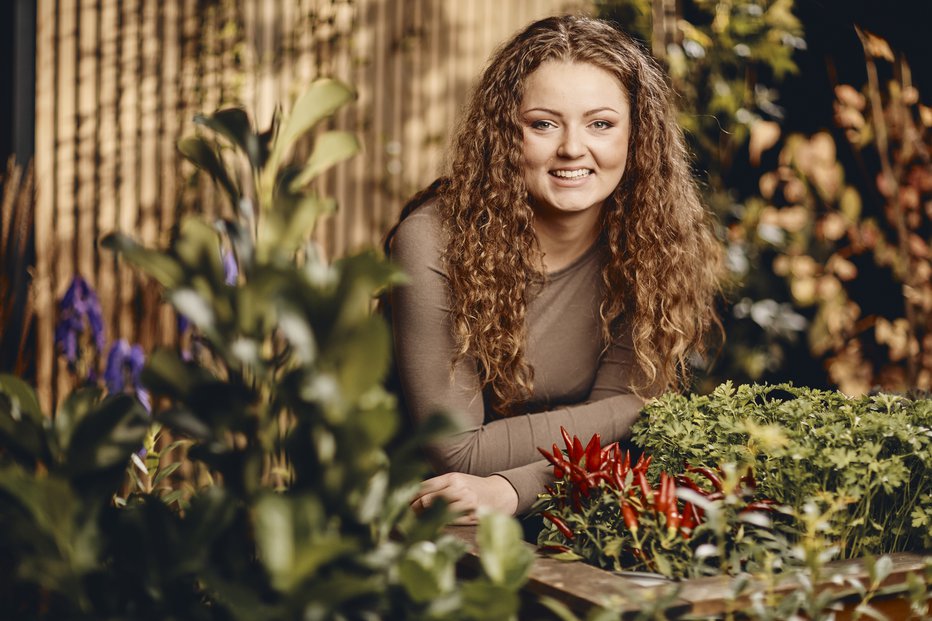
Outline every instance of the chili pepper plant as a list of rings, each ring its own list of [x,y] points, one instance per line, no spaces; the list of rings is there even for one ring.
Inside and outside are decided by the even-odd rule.
[[[655,477],[650,477],[652,458],[643,453],[634,461],[631,452],[614,443],[603,447],[598,433],[585,444],[562,429],[565,451],[553,444],[551,450],[538,449],[552,465],[555,482],[535,505],[545,521],[537,543],[560,559],[584,559],[607,569],[649,571],[668,577],[681,578],[753,569],[763,554],[781,547],[786,541],[776,526],[789,523],[772,501],[759,498],[753,472],[730,465],[718,470],[706,467],[691,467],[675,474],[662,471]]]

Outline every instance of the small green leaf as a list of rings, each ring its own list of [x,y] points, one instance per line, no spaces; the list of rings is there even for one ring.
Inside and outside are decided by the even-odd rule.
[[[336,80],[325,78],[315,81],[296,102],[283,127],[275,146],[275,150],[281,155],[297,140],[316,125],[319,121],[331,115],[342,106],[354,98],[355,94],[350,87]]]
[[[102,239],[101,246],[122,254],[130,262],[155,279],[166,289],[171,289],[178,286],[183,280],[183,269],[174,258],[164,253],[148,249],[144,247],[122,233],[110,233]]]
[[[155,476],[152,481],[152,486],[157,486],[161,481],[170,476],[183,464],[180,462],[176,462],[170,464],[163,468],[159,468]]]
[[[239,199],[239,192],[225,165],[212,144],[200,136],[191,136],[179,140],[178,148],[182,155],[199,168],[211,175],[226,191],[235,209]]]
[[[253,168],[257,170],[262,168],[268,155],[267,146],[253,130],[248,114],[241,108],[226,108],[218,111],[208,117],[199,114],[194,117],[194,122],[209,128],[226,138],[246,154]]]
[[[298,191],[316,177],[331,167],[355,155],[359,150],[360,145],[357,139],[353,134],[343,131],[330,131],[322,134],[316,138],[313,150],[300,174],[291,183],[289,188],[293,191]]]

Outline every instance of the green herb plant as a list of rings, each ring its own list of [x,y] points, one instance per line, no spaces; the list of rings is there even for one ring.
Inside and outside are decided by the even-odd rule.
[[[759,493],[800,515],[809,501],[841,503],[845,508],[834,513],[828,531],[842,559],[910,550],[917,551],[932,548],[932,400],[884,394],[850,398],[839,392],[780,385],[733,385],[727,381],[708,396],[667,394],[649,403],[633,430],[633,442],[653,456],[653,468],[660,470],[690,466],[714,468],[723,463],[742,463],[753,468]]]

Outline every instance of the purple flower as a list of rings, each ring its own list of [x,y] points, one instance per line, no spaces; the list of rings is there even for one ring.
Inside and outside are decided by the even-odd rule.
[[[98,353],[104,350],[104,331],[101,307],[96,291],[79,275],[75,275],[59,305],[59,320],[55,330],[55,342],[61,349],[69,363],[72,367],[79,358],[79,338],[88,331]]]
[[[221,249],[221,256],[224,272],[224,276],[226,284],[231,286],[236,284],[239,274],[237,262],[233,253],[225,250],[226,249]]]
[[[124,339],[118,339],[110,349],[104,374],[104,380],[108,391],[112,394],[117,394],[126,392],[135,395],[146,409],[151,412],[151,404],[149,393],[143,388],[140,377],[145,360],[143,349],[137,344],[131,345]]]

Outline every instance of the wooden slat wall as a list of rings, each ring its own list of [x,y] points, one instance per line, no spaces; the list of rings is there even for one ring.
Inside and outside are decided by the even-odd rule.
[[[72,385],[64,363],[56,357],[53,342],[57,303],[75,272],[84,275],[100,293],[110,344],[120,337],[149,347],[174,338],[172,313],[159,303],[158,290],[128,268],[120,268],[110,253],[96,251],[96,239],[118,228],[152,245],[165,243],[181,212],[194,206],[208,213],[218,213],[215,191],[206,179],[191,181],[192,170],[179,162],[174,146],[179,138],[193,131],[192,114],[240,102],[256,113],[260,128],[267,126],[278,101],[286,106],[316,76],[335,76],[358,88],[359,102],[341,112],[334,124],[359,134],[365,152],[323,179],[324,191],[338,198],[339,214],[320,225],[317,235],[328,254],[337,255],[378,242],[408,195],[436,177],[450,130],[474,80],[494,46],[531,20],[550,14],[588,9],[589,1],[570,0],[39,0],[37,14],[36,146],[36,255],[35,303],[38,320],[37,379],[46,409]]]

